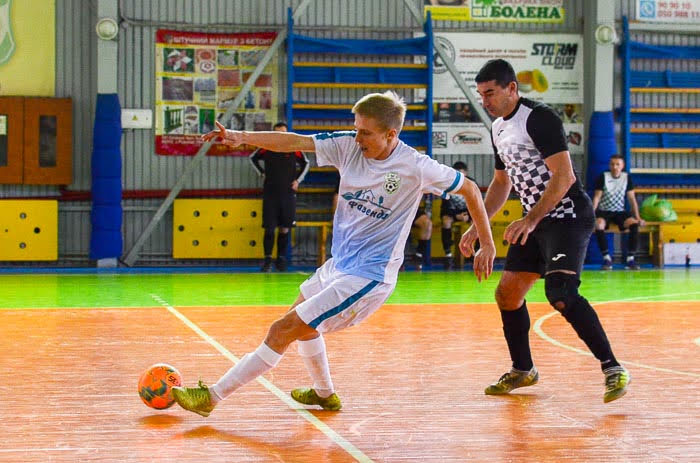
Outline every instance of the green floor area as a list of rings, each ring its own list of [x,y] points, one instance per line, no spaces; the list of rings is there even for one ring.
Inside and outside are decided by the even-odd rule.
[[[159,306],[152,294],[176,306],[289,305],[297,298],[299,284],[308,277],[309,273],[262,274],[252,273],[173,273],[145,274],[141,273],[39,274],[0,274],[0,286],[2,293],[0,309],[33,308],[94,308]],[[580,292],[592,302],[623,300],[700,300],[700,269],[673,268],[664,270],[620,271],[607,272],[597,271],[584,271]],[[402,272],[396,290],[388,302],[403,304],[442,303],[492,303],[494,290],[500,276],[498,271],[486,282],[478,283],[473,274],[466,272]],[[527,298],[532,302],[546,302],[541,279]]]

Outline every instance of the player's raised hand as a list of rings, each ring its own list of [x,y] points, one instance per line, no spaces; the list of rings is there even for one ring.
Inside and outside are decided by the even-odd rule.
[[[213,140],[232,147],[235,147],[243,144],[242,139],[242,132],[237,131],[227,130],[222,124],[215,120],[216,129],[206,134],[202,135],[202,141],[208,141]]]
[[[478,234],[476,228],[472,224],[468,229],[462,236],[459,244],[459,248],[463,255],[468,258],[476,253],[474,247],[475,243],[478,238]]]
[[[224,140],[226,136],[226,130],[224,126],[217,121],[215,121],[216,129],[205,134],[200,137],[204,141],[208,141],[212,140],[217,141],[217,139]]]

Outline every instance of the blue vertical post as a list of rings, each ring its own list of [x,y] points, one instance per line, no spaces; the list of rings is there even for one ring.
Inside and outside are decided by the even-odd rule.
[[[427,155],[432,158],[432,135],[433,113],[433,51],[433,46],[434,48],[431,15],[430,11],[428,11],[424,28],[427,39],[426,61],[427,63],[427,79],[426,100],[427,110],[426,117],[427,139],[428,137],[426,151]]]
[[[433,113],[433,39],[431,13],[428,10],[424,26],[424,31],[426,35],[426,47],[425,51],[427,68],[426,83],[426,94],[425,98],[426,110],[425,118],[426,130],[426,155],[432,158],[432,135]],[[424,265],[430,268],[432,251],[431,246],[431,239],[429,239],[427,244],[426,251],[424,258]],[[426,209],[432,221],[432,194],[426,195]]]
[[[293,56],[294,51],[293,40],[293,24],[294,22],[292,9],[291,6],[288,10],[288,22],[287,45],[287,86],[286,117],[287,126],[289,131],[293,131],[293,83],[294,79]],[[291,238],[292,234],[292,229],[290,229],[289,233],[287,249],[284,253],[288,262],[291,263],[292,253],[292,242]],[[278,249],[278,256],[283,254]]]
[[[628,172],[631,171],[631,135],[630,137],[631,114],[630,110],[631,106],[631,96],[630,92],[631,78],[631,52],[628,20],[627,16],[623,16],[623,41],[620,48],[622,60],[622,93],[621,124],[625,162],[626,167]]]
[[[293,131],[293,85],[294,79],[293,56],[294,52],[293,39],[293,20],[294,22],[291,6],[288,10],[288,23],[287,46],[287,91],[286,114],[286,121],[289,131]]]
[[[121,177],[121,110],[117,93],[113,94],[98,94],[97,99],[93,137],[93,148],[91,161],[92,179],[92,196],[90,254],[90,258],[96,260],[112,258],[116,259],[120,257],[122,252],[123,240],[121,232],[122,218],[121,196],[122,192]]]

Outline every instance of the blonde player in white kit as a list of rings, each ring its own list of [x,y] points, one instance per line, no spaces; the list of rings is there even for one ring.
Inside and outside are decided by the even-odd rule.
[[[197,388],[173,388],[173,396],[181,407],[207,417],[215,406],[239,388],[276,366],[291,343],[297,340],[299,352],[313,381],[313,387],[292,390],[291,395],[296,401],[309,405],[318,405],[327,410],[340,410],[341,403],[332,383],[322,334],[343,329],[361,322],[379,308],[393,292],[403,257],[404,246],[423,193],[440,194],[454,192],[464,196],[478,233],[481,246],[474,259],[474,271],[480,281],[491,274],[496,253],[484,204],[478,186],[455,170],[419,153],[398,139],[407,107],[395,92],[367,94],[354,105],[355,131],[318,134],[310,136],[286,132],[248,132],[227,130],[217,122],[217,130],[202,136],[205,141],[215,140],[231,146],[250,145],[276,152],[315,152],[318,166],[330,165],[337,168],[340,174],[339,198],[333,226],[333,256],[300,286],[300,295],[286,314],[271,325],[263,343],[253,352],[247,354],[212,386],[208,387],[200,382]]]

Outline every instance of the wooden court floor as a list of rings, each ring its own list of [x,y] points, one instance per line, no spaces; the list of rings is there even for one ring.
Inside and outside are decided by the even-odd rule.
[[[602,403],[603,377],[597,364],[564,320],[544,302],[530,302],[532,351],[540,372],[540,384],[505,397],[485,397],[482,389],[507,369],[509,362],[496,307],[485,294],[483,302],[453,302],[463,295],[458,289],[443,301],[407,303],[419,276],[398,283],[403,292],[362,325],[326,337],[333,378],[345,408],[338,413],[304,409],[287,397],[290,389],[310,383],[295,346],[265,378],[244,387],[217,408],[208,419],[174,407],[161,412],[147,408],[137,396],[136,383],[141,372],[156,361],[177,366],[187,384],[215,382],[239,357],[257,347],[271,322],[286,309],[283,304],[223,305],[221,292],[236,293],[236,285],[250,285],[246,277],[228,276],[228,285],[178,292],[178,279],[154,280],[152,276],[78,277],[67,283],[59,277],[39,280],[34,275],[0,276],[6,296],[0,307],[0,417],[0,461],[17,462],[137,461],[143,462],[700,462],[700,290],[697,275],[689,275],[671,301],[664,300],[664,273],[654,279],[658,293],[634,297],[631,285],[619,287],[617,297],[594,304],[618,356],[633,374],[628,396],[609,404]],[[278,280],[287,300],[295,298],[294,286],[306,276]],[[455,288],[464,283],[452,273],[429,277]],[[260,292],[277,281],[274,276],[261,281]],[[103,305],[90,294],[104,290]],[[184,279],[206,281],[206,274]],[[491,279],[486,293],[496,284]]]

